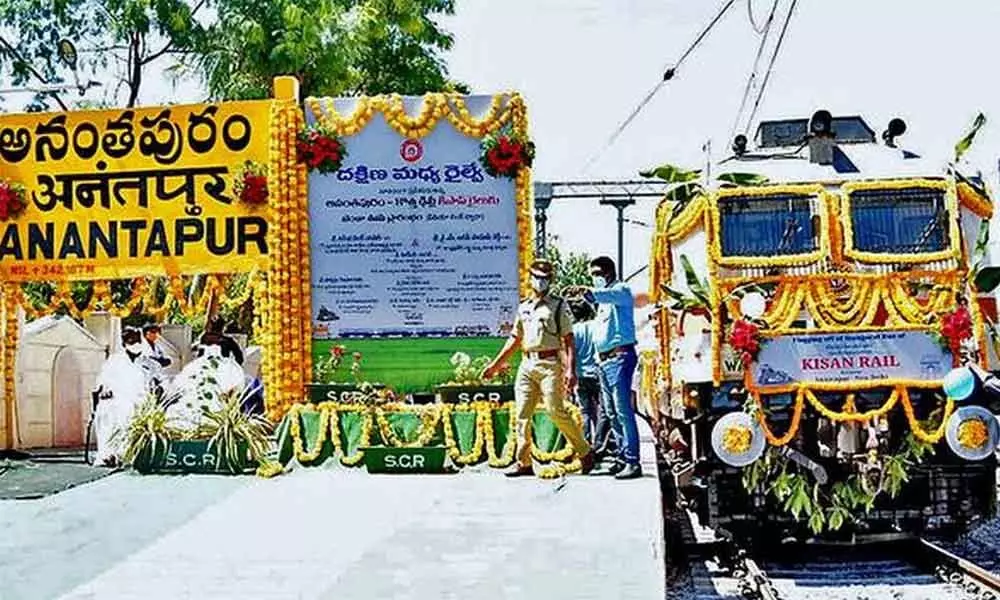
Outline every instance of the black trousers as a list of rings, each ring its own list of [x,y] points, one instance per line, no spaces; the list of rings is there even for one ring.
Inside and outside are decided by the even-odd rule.
[[[605,411],[601,399],[601,386],[598,377],[582,377],[578,379],[574,399],[581,411],[583,419],[583,429],[585,438],[598,456],[604,455],[610,450],[611,438],[611,424]]]

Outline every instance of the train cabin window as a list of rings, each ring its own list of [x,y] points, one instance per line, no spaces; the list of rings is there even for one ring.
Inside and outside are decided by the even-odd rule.
[[[816,250],[819,242],[818,218],[814,196],[786,194],[776,194],[768,196],[729,196],[720,198],[718,202],[720,218],[720,241],[723,257],[787,256],[807,254]]]
[[[921,254],[942,251],[950,247],[948,213],[943,190],[927,188],[858,190],[850,194],[850,214],[853,232],[853,248],[859,251],[880,254]]]

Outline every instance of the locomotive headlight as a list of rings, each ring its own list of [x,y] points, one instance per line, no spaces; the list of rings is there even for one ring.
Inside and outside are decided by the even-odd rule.
[[[977,382],[975,374],[967,367],[962,367],[951,370],[945,377],[943,381],[943,390],[948,397],[955,401],[964,401],[970,398],[975,390]]]
[[[749,415],[741,411],[735,411],[725,415],[716,422],[711,433],[711,445],[717,456],[726,464],[736,467],[744,467],[754,462],[762,456],[766,447],[766,439],[759,423]]]

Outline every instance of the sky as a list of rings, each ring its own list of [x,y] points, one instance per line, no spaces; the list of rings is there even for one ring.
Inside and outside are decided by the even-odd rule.
[[[759,41],[748,16],[748,1],[758,23],[764,21],[774,0],[739,0],[622,135],[586,173],[583,167],[662,75],[665,66],[674,63],[723,4],[723,0],[457,0],[457,15],[442,20],[457,40],[447,59],[452,76],[469,84],[476,94],[518,90],[528,102],[533,138],[538,147],[534,173],[536,181],[572,181],[600,179],[636,179],[639,169],[667,162],[695,168],[704,166],[703,146],[709,139],[715,161],[727,156],[730,134]],[[909,127],[900,144],[944,164],[958,138],[980,110],[992,119],[968,157],[995,186],[1000,152],[1000,95],[991,60],[1000,54],[1000,2],[992,0],[799,0],[760,108],[758,118],[807,117],[822,107],[836,114],[861,114],[879,134],[892,117],[902,117]],[[596,206],[596,201],[565,200],[554,203],[548,224],[566,250],[615,255],[614,209]],[[143,103],[199,101],[202,93],[189,81],[176,88],[159,75],[144,89]],[[648,262],[650,228],[629,223],[626,238],[626,274]],[[650,224],[654,202],[648,201],[629,210],[629,219]],[[779,20],[793,0],[777,0]]]

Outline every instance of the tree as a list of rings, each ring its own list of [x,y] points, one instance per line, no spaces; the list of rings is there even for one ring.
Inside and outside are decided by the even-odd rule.
[[[589,287],[591,283],[590,267],[589,266],[591,258],[585,253],[564,253],[558,246],[559,240],[557,236],[549,236],[545,249],[544,258],[550,261],[555,268],[556,274],[553,289],[554,294],[562,294],[567,287],[582,286]]]
[[[187,67],[185,72],[200,75],[213,98],[251,99],[268,97],[273,77],[280,75],[294,75],[300,80],[302,96],[324,96],[389,93],[414,94],[465,88],[449,81],[441,53],[451,48],[454,39],[433,21],[434,16],[454,13],[454,0],[232,0],[215,0],[217,17],[199,47],[194,68]]]
[[[0,0],[0,79],[9,78],[14,85],[63,83],[78,77],[82,81],[97,79],[107,90],[104,104],[131,107],[137,104],[150,67],[164,65],[176,76],[200,79],[213,99],[267,98],[275,75],[295,75],[301,82],[303,95],[342,95],[395,93],[419,95],[431,91],[467,91],[465,86],[449,81],[442,53],[452,48],[453,38],[434,21],[435,17],[454,13],[454,0]],[[66,37],[78,47],[79,67],[75,74],[57,60],[57,42]],[[35,97],[28,110],[44,109],[53,97],[62,109],[68,109],[66,100],[56,95]]]
[[[136,106],[148,66],[168,56],[177,57],[190,51],[206,32],[196,19],[209,0],[199,0],[193,4],[184,0],[0,0],[0,78],[10,77],[14,85],[63,83],[75,77],[96,79],[106,87],[112,105]],[[71,40],[77,48],[79,59],[78,71],[75,75],[57,59],[57,42],[64,38]],[[36,96],[29,109],[40,110],[48,105],[48,97]],[[67,109],[65,101],[57,95],[55,99],[62,109]],[[115,74],[113,80],[106,79],[108,70]]]

